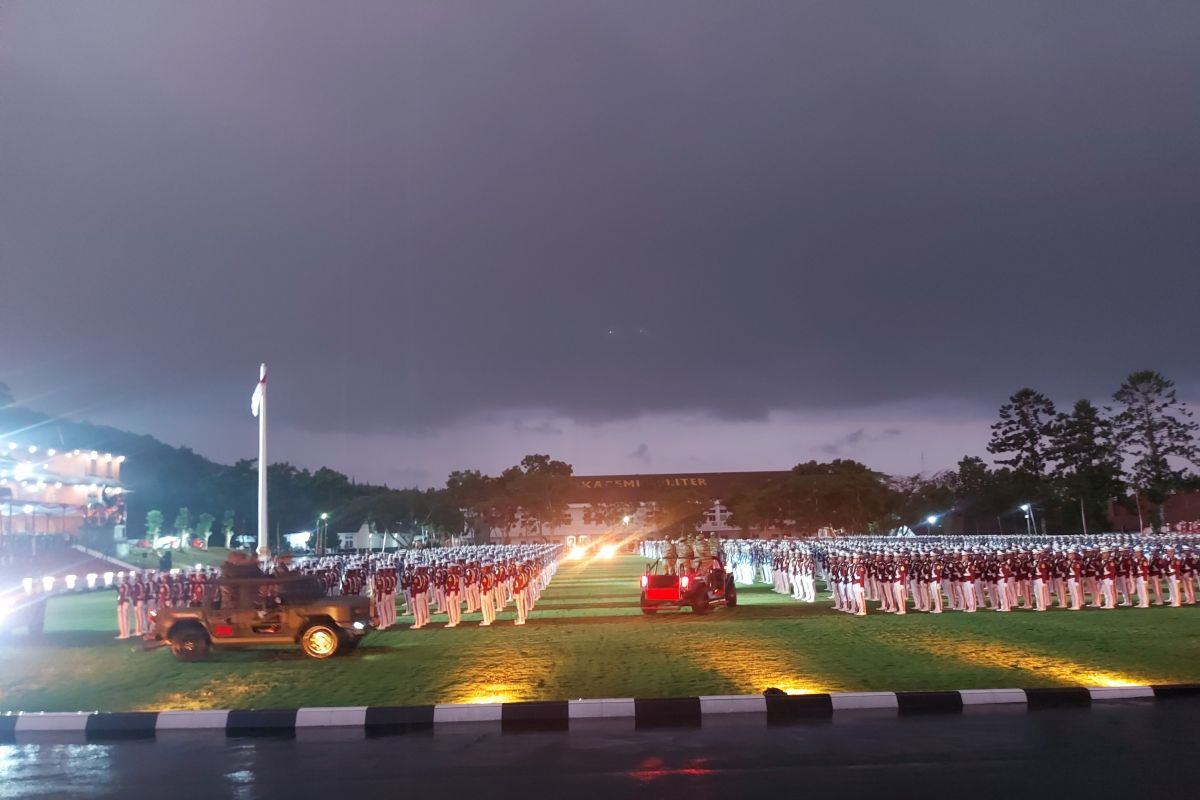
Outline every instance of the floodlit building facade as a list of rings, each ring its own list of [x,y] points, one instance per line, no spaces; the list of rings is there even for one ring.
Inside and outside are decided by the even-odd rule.
[[[84,529],[113,528],[116,538],[123,538],[126,519],[125,488],[121,481],[121,470],[125,456],[92,450],[43,448],[14,441],[0,441],[0,535],[23,536],[45,534],[78,536]]]
[[[785,471],[758,471],[752,472],[651,474],[586,476],[574,476],[564,524],[537,530],[527,525],[518,525],[509,530],[493,529],[488,534],[492,542],[529,543],[547,541],[568,545],[585,544],[600,539],[623,539],[648,535],[660,526],[655,507],[672,493],[681,491],[700,496],[710,503],[697,530],[722,536],[768,537],[778,535],[779,531],[743,531],[732,522],[732,515],[727,503],[740,492],[759,489],[773,482],[781,481],[790,474]]]

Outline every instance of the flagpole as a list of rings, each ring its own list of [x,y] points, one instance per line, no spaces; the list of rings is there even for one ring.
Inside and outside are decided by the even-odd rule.
[[[270,557],[267,505],[267,457],[266,422],[267,408],[266,385],[266,366],[264,362],[260,366],[259,399],[258,420],[259,424],[258,479],[258,557],[265,561]]]

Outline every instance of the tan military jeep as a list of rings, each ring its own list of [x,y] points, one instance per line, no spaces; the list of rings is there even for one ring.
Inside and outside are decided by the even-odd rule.
[[[153,612],[153,639],[169,647],[179,661],[198,661],[206,658],[212,647],[298,644],[306,655],[318,660],[353,651],[370,629],[369,598],[357,596],[324,597],[316,580],[306,576],[226,578],[218,580],[219,594],[206,596],[200,606],[166,608]]]

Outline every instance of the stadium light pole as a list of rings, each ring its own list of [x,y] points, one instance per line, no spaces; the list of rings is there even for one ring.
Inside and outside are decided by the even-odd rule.
[[[938,515],[929,515],[926,519],[927,527],[927,535],[932,535],[932,529],[936,524],[938,520]]]
[[[1029,535],[1036,534],[1037,530],[1036,525],[1036,520],[1034,516],[1032,504],[1026,503],[1018,507],[1025,513],[1027,525],[1027,533],[1030,533],[1030,528],[1032,524],[1032,533]]]

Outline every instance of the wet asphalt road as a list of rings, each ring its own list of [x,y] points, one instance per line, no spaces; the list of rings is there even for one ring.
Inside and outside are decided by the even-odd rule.
[[[1189,796],[1195,791],[1196,744],[1200,743],[1200,697],[1163,702],[1125,701],[1075,708],[1028,711],[1022,708],[971,709],[967,714],[902,717],[865,712],[828,722],[768,729],[760,719],[724,718],[699,730],[635,731],[624,722],[583,732],[502,734],[490,728],[366,739],[358,731],[301,732],[296,739],[226,739],[220,735],[184,733],[145,741],[90,743],[51,737],[0,746],[0,798],[75,797],[172,798],[366,798],[409,795],[457,800],[510,797],[551,798],[678,797],[698,798],[819,796],[850,798],[882,793],[890,798],[963,796],[973,798]]]

